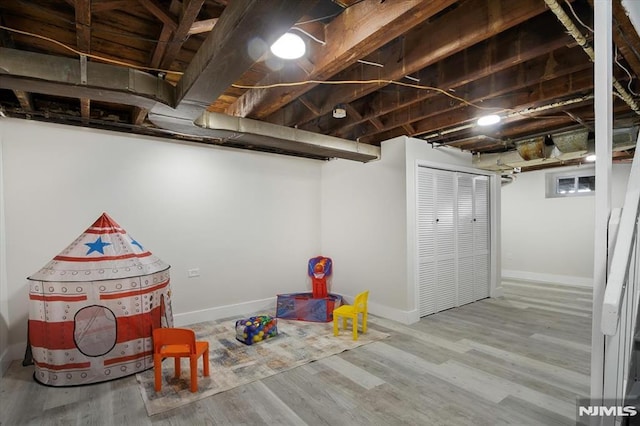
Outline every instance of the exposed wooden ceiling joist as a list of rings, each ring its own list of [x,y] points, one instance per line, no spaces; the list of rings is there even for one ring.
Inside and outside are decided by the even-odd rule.
[[[204,111],[233,114],[306,131],[358,141],[361,147],[400,135],[416,136],[474,152],[501,152],[513,148],[513,141],[575,127],[593,128],[593,64],[542,0],[303,0],[136,0],[22,0],[0,3],[0,43],[14,51],[4,51],[12,58],[0,58],[0,107],[9,116],[38,119],[112,129],[123,127],[146,135],[163,128],[162,119],[187,122],[180,137],[195,130],[194,140],[206,140],[206,133],[192,122]],[[640,37],[617,0],[612,0],[614,17],[613,39],[621,66],[614,65],[615,78],[635,97],[640,69]],[[298,32],[308,43],[308,55],[290,63],[273,57],[267,48],[284,31]],[[568,17],[590,42],[594,0],[572,0],[559,2]],[[614,124],[627,127],[640,125],[640,118],[627,104],[615,98]],[[478,129],[474,120],[485,107],[494,107],[505,119],[499,126]],[[100,73],[101,82],[90,76],[88,85],[82,79],[101,58],[119,60],[110,73]],[[140,72],[126,69],[139,66],[152,68],[143,80],[169,88],[170,96],[159,92],[147,98],[150,87],[140,88]],[[310,80],[322,82],[344,80],[351,84],[308,84],[300,86],[245,89],[239,88]],[[20,51],[42,54],[36,62],[15,52]],[[345,119],[334,118],[333,110],[338,106],[347,112]],[[247,54],[250,43],[261,44],[257,54]],[[229,145],[254,149],[255,145],[235,141]],[[78,51],[97,56],[79,61]],[[16,69],[22,59],[30,69]],[[63,64],[52,59],[64,56]],[[296,151],[292,143],[285,152]]]
[[[467,0],[458,7],[432,23],[428,23],[408,32],[395,43],[386,46],[382,54],[384,67],[352,67],[345,72],[339,74],[334,78],[345,81],[366,80],[376,80],[376,83],[352,85],[346,85],[342,88],[325,92],[318,90],[314,91],[323,115],[329,113],[335,105],[352,102],[387,85],[385,82],[399,80],[447,57],[521,23],[545,11],[546,7],[543,2],[536,0],[522,0],[516,4],[508,0],[492,1],[493,8],[486,8],[486,0]],[[290,126],[300,126],[314,119],[319,115],[308,112],[298,115],[290,103],[264,119],[269,122]],[[461,34],[460,28],[466,29]]]
[[[386,2],[381,4],[376,0],[365,0],[348,9],[325,27],[325,45],[314,48],[309,60],[314,66],[310,73],[298,68],[288,69],[286,78],[288,82],[298,82],[308,80],[324,80],[369,54],[453,3],[453,0],[441,0],[426,2],[418,0],[408,0],[400,2]],[[313,88],[314,84],[274,89],[253,89],[248,91],[226,110],[227,114],[244,117],[264,118]],[[270,74],[257,84],[263,86],[283,82],[281,73]]]

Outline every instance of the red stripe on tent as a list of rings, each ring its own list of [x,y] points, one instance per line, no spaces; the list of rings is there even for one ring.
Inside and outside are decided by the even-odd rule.
[[[76,349],[76,344],[74,338],[74,327],[75,323],[73,320],[62,322],[52,322],[33,320],[29,320],[29,341],[32,346],[55,350]],[[119,317],[116,318],[116,328],[117,332],[116,343],[122,343],[151,337],[152,330],[161,326],[161,307],[159,304],[150,311],[146,313],[136,315]]]
[[[104,361],[104,365],[107,366],[124,362],[135,360],[141,358],[142,358],[153,355],[153,351],[149,351],[145,352],[132,355],[115,358],[109,359]]]
[[[126,234],[126,231],[122,229],[104,228],[90,228],[85,231],[85,233],[90,234]]]
[[[118,317],[117,319],[117,343],[121,343],[140,339],[152,337],[152,330],[161,326],[160,321],[161,310],[159,305],[147,313],[130,316]]]
[[[65,349],[71,349],[76,348],[74,340],[74,321],[58,322],[52,322],[33,320],[29,320],[29,341],[32,346],[45,348],[50,350]]]
[[[87,300],[87,296],[57,296],[59,295],[51,296],[47,296],[29,294],[29,300],[36,300],[48,302],[59,301],[67,301],[71,302]]]
[[[46,363],[41,363],[34,360],[34,362],[38,367],[53,370],[64,370],[73,369],[88,368],[91,366],[90,362],[78,363],[72,363],[57,365]]]
[[[142,258],[147,257],[152,255],[149,251],[142,253],[138,254],[132,253],[124,255],[116,256],[89,257],[78,257],[62,256],[58,256],[54,257],[54,260],[64,261],[79,262],[95,262],[102,261],[119,260],[133,258]]]
[[[169,284],[169,280],[168,280],[158,285],[153,286],[146,289],[127,291],[129,292],[122,292],[111,294],[101,294],[100,297],[101,300],[117,299],[127,297],[145,294],[161,289],[165,287]]]

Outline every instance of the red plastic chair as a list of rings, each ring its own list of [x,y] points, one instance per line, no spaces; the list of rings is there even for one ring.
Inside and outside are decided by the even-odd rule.
[[[190,375],[191,379],[190,388],[191,392],[196,392],[198,389],[197,376],[197,360],[202,354],[204,376],[209,376],[209,346],[207,341],[196,341],[194,331],[190,329],[178,328],[155,328],[153,332],[154,360],[155,384],[155,390],[160,392],[162,385],[162,360],[166,357],[174,357],[175,378],[179,378],[181,373],[180,362],[180,358],[184,357],[190,359]]]

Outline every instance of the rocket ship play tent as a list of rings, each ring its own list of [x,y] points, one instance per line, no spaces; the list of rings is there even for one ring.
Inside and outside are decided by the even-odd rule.
[[[105,381],[133,374],[153,367],[152,329],[163,326],[170,328],[173,324],[170,296],[170,267],[146,249],[105,213],[78,238],[39,271],[30,277],[29,342],[35,368],[34,378],[41,383],[53,386],[78,385]]]

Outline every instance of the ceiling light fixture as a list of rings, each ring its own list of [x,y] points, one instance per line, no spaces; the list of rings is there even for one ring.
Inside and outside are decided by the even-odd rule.
[[[478,126],[487,126],[499,123],[501,120],[500,116],[493,114],[492,115],[488,115],[480,117],[477,121]]]
[[[332,115],[334,118],[339,119],[345,118],[347,114],[345,105],[341,104],[336,106],[333,110]]]
[[[272,45],[270,49],[273,54],[280,58],[289,60],[301,58],[306,53],[306,46],[304,40],[299,35],[291,33],[285,33]]]
[[[588,155],[585,159],[585,161],[590,162],[595,162],[596,160],[596,155],[594,154],[590,154],[592,155]]]

